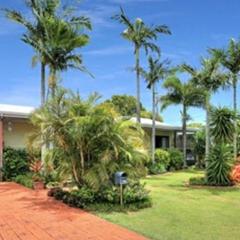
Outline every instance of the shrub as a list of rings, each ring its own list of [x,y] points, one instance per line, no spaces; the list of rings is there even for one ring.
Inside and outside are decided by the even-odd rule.
[[[32,175],[33,174],[29,173],[24,175],[19,175],[14,178],[14,180],[15,182],[20,184],[28,188],[33,188],[33,184]]]
[[[203,177],[193,177],[189,179],[189,184],[192,185],[197,185],[201,186],[202,185],[206,185],[206,179]]]
[[[149,193],[150,192],[145,189],[145,185],[140,183],[139,181],[132,180],[124,187],[123,192],[123,200],[125,204],[127,204],[139,202],[144,201],[149,199]],[[102,202],[119,203],[120,197],[120,192],[118,187],[109,185],[102,189],[97,193],[97,197],[100,202]]]
[[[68,203],[69,204],[75,206],[75,207],[84,208],[88,205],[94,202],[95,200],[95,193],[90,189],[84,186],[84,187],[80,188],[82,189],[72,191],[69,196]]]
[[[149,173],[154,175],[164,173],[166,172],[166,168],[164,164],[160,163],[156,163],[152,164],[152,163],[148,166],[149,172]]]
[[[231,180],[235,183],[240,183],[240,164],[238,164],[235,166],[234,167],[231,173]]]
[[[169,167],[170,159],[170,155],[168,151],[161,149],[156,149],[155,154],[155,159],[156,163],[162,164],[167,170],[168,165]]]
[[[109,186],[102,187],[100,191],[96,192],[92,190],[85,186],[80,189],[69,192],[65,191],[60,188],[54,188],[49,190],[48,195],[53,197],[57,200],[61,200],[70,206],[87,209],[95,209],[96,205],[103,205],[109,209],[115,209],[114,205],[118,207],[120,199],[119,192],[119,188],[110,184]],[[123,196],[124,203],[128,209],[131,205],[131,210],[135,209],[136,210],[142,208],[151,206],[151,201],[149,197],[149,192],[145,188],[145,186],[138,181],[130,181],[128,185],[124,187]]]
[[[4,149],[3,154],[3,158],[4,162],[2,170],[3,172],[3,176],[4,180],[10,180],[14,178],[19,175],[23,175],[29,171],[28,162],[28,155],[25,149],[15,149],[8,147]]]
[[[231,147],[225,144],[216,144],[212,149],[209,155],[208,163],[206,171],[207,181],[208,184],[211,185],[224,186],[231,185],[231,177],[230,177],[233,159],[233,155],[231,151]]]
[[[129,182],[129,183],[125,188],[123,192],[123,197],[124,203],[128,204],[133,203],[135,203],[145,201],[149,199],[149,190],[148,192],[145,188],[145,185],[140,183],[139,181],[131,181],[133,182]]]
[[[183,166],[183,153],[179,150],[175,148],[172,148],[168,149],[168,151],[169,154],[170,160],[168,168],[168,170],[178,170],[182,168]]]

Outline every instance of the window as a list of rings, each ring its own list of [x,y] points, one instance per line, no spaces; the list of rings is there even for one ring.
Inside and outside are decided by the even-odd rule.
[[[169,148],[169,136],[156,136],[156,148]]]

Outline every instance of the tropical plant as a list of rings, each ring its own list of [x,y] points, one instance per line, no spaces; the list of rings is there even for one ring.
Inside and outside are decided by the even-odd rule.
[[[58,37],[60,33],[56,31],[63,30],[59,28],[53,29],[53,25],[50,29],[49,27],[49,22],[58,22],[58,25],[64,24],[68,23],[72,27],[72,31],[77,31],[75,32],[81,33],[83,28],[91,29],[91,24],[88,18],[80,16],[73,16],[72,14],[74,9],[70,7],[63,9],[59,9],[61,1],[59,0],[26,0],[25,2],[32,15],[32,21],[30,21],[21,13],[15,10],[5,9],[6,17],[25,27],[25,29],[28,31],[23,35],[22,40],[29,45],[36,51],[36,55],[32,59],[34,66],[38,59],[41,63],[41,100],[42,106],[45,102],[46,96],[46,88],[45,84],[46,80],[45,78],[46,74],[46,66],[50,64],[49,60],[50,56],[50,52],[46,52],[49,47],[49,44],[53,44],[56,49],[58,46],[59,56],[61,49],[61,54],[66,54],[66,49],[64,49],[62,45],[60,46],[55,45],[60,43],[58,41],[50,42],[49,36],[54,36],[48,34],[53,32],[51,31],[54,30],[53,34],[57,34]],[[67,60],[69,62],[73,60],[75,56],[71,56],[71,59]],[[51,58],[57,57],[55,56],[51,55]],[[66,35],[64,35],[66,43]],[[66,47],[72,44],[69,43]],[[69,37],[71,36],[69,33]]]
[[[57,170],[62,178],[71,176],[79,186],[86,184],[97,190],[102,185],[110,183],[113,175],[118,169],[126,172],[130,178],[135,178],[145,174],[145,161],[147,161],[147,153],[143,136],[143,130],[136,124],[128,120],[123,120],[114,110],[109,104],[103,104],[97,105],[96,100],[100,97],[97,95],[90,96],[88,100],[84,101],[77,95],[72,93],[68,94],[66,90],[58,89],[55,98],[51,100],[42,108],[36,111],[32,117],[32,122],[36,130],[31,139],[35,144],[43,139],[43,143],[52,142],[53,147],[47,160],[58,168]]]
[[[183,154],[179,149],[173,148],[172,148],[168,149],[168,150],[170,161],[168,166],[168,170],[177,170],[181,169],[184,165],[184,161]]]
[[[202,168],[204,165],[204,158],[206,150],[205,151],[206,143],[206,139],[205,134],[206,136],[206,130],[205,132],[203,128],[199,130],[198,130],[194,136],[193,149],[194,153],[196,156],[196,166],[200,168]]]
[[[153,116],[152,111],[150,111],[144,110],[146,111],[141,111],[141,118],[144,118],[153,119]],[[155,120],[159,122],[163,122],[164,121],[162,116],[157,112],[156,114],[155,112]]]
[[[210,58],[202,58],[201,61],[201,69],[199,70],[196,69],[190,66],[191,65],[184,64],[181,66],[184,71],[189,73],[191,75],[193,83],[205,89],[206,97],[205,104],[204,104],[206,112],[206,125],[205,130],[206,132],[205,137],[206,135],[205,148],[205,160],[207,160],[209,154],[211,142],[210,141],[210,125],[209,127],[210,121],[211,95],[217,91],[222,85],[222,88],[225,84],[228,76],[227,75],[222,73],[219,69],[219,64],[220,66],[218,59],[215,57],[211,56]],[[206,163],[207,165],[207,161],[205,161]]]
[[[137,112],[137,119],[140,124],[140,51],[143,47],[145,50],[146,54],[148,54],[149,50],[150,50],[159,54],[160,52],[159,47],[152,41],[157,39],[159,33],[160,34],[171,34],[169,28],[165,25],[152,26],[148,26],[141,20],[143,19],[137,18],[134,23],[127,17],[122,7],[120,13],[114,16],[113,18],[125,26],[126,28],[122,34],[121,34],[123,38],[131,42],[134,46],[135,64],[136,78],[137,92],[136,96],[137,102],[136,108]]]
[[[221,63],[225,69],[227,69],[230,74],[230,81],[232,86],[233,92],[233,109],[236,116],[237,114],[237,91],[238,79],[238,75],[240,71],[240,41],[237,41],[233,39],[230,40],[230,41],[227,49],[213,49],[211,50],[212,52],[215,56]],[[235,159],[237,156],[237,121],[235,118],[234,123],[234,135],[233,139],[234,157]]]
[[[137,102],[135,97],[134,96],[123,94],[125,95],[114,95],[109,99],[104,102],[111,103],[116,110],[121,116],[135,116],[136,114],[136,106]],[[141,103],[140,102],[140,107],[141,111],[145,111],[145,109]]]
[[[230,143],[233,139],[235,130],[234,123],[236,117],[234,111],[226,107],[220,107],[216,108],[212,108],[210,116],[210,131],[215,143],[215,144],[224,143]]]
[[[156,85],[159,81],[164,79],[169,72],[169,63],[167,60],[160,62],[159,58],[154,60],[151,56],[148,60],[149,67],[149,71],[145,71],[143,70],[141,71],[143,76],[147,83],[147,88],[151,89],[152,91],[152,141],[151,145],[152,149],[152,162],[154,165],[155,159],[155,151],[156,131],[156,122],[155,124],[156,118],[156,109],[157,105],[156,92]]]
[[[162,107],[162,109],[164,109],[171,105],[182,105],[182,121],[183,143],[183,149],[184,167],[187,167],[186,159],[187,147],[187,139],[186,134],[187,130],[186,126],[188,117],[188,115],[187,111],[189,107],[198,107],[203,106],[205,98],[204,90],[200,87],[196,86],[191,82],[182,82],[176,75],[172,75],[166,79],[163,85],[164,87],[167,91],[166,95],[161,97]]]
[[[1,169],[3,172],[3,179],[6,180],[10,180],[14,178],[19,175],[25,174],[25,173],[29,172],[29,156],[26,150],[24,149],[14,149],[10,147],[6,147],[8,148],[4,148],[3,153],[3,162],[4,160],[3,168]]]
[[[231,180],[235,183],[239,184],[240,182],[240,165],[239,163],[233,167],[231,174]]]
[[[223,143],[219,143],[212,147],[212,148],[209,155],[209,162],[206,171],[206,179],[208,184],[211,185],[226,186],[231,184],[231,172],[233,160],[233,155],[231,151],[231,147],[230,146]]]

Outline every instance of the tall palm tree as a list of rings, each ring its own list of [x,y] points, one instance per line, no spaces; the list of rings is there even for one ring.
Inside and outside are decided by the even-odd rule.
[[[142,71],[142,74],[147,83],[147,88],[152,90],[152,147],[152,152],[151,150],[152,156],[152,162],[154,165],[155,161],[155,143],[156,127],[155,123],[156,119],[156,109],[157,105],[156,92],[156,83],[162,79],[169,73],[169,69],[168,64],[169,66],[169,61],[167,60],[160,62],[160,59],[155,59],[155,60],[151,57],[149,57],[148,60],[149,67],[149,71]]]
[[[58,5],[59,1],[45,1],[45,3],[41,0],[27,0],[26,3],[27,7],[30,9],[33,16],[33,21],[28,21],[28,19],[23,16],[24,15],[19,12],[14,10],[6,9],[5,8],[6,17],[14,21],[19,24],[23,25],[26,28],[27,32],[34,36],[35,38],[40,39],[44,42],[45,36],[45,31],[44,26],[42,20],[44,17],[48,17],[54,15]],[[44,104],[45,100],[45,94],[46,90],[45,85],[45,76],[46,62],[45,62],[41,52],[38,52],[39,57],[41,62],[41,104]]]
[[[196,69],[190,66],[191,65],[184,64],[181,66],[183,70],[191,75],[193,83],[205,89],[206,97],[205,105],[206,115],[206,125],[205,129],[206,133],[205,134],[206,138],[205,145],[205,162],[207,165],[207,160],[209,155],[210,149],[210,125],[209,127],[210,121],[210,114],[211,102],[210,104],[211,99],[211,95],[218,90],[221,86],[223,87],[226,82],[227,78],[227,75],[222,73],[219,69],[219,64],[220,66],[218,59],[213,57],[209,57],[211,58],[202,58],[201,61],[201,69],[199,70]]]
[[[87,71],[82,64],[82,56],[74,51],[84,46],[89,42],[89,37],[85,34],[80,33],[69,23],[62,20],[58,18],[48,18],[44,19],[45,31],[46,35],[44,44],[32,35],[25,36],[24,40],[29,44],[35,48],[39,52],[41,52],[47,65],[48,65],[50,69],[49,84],[49,88],[53,96],[56,88],[57,82],[57,72],[63,71],[69,68],[75,68],[83,71]]]
[[[187,111],[189,107],[196,107],[203,106],[205,99],[204,89],[194,85],[191,81],[187,82],[186,83],[181,81],[176,75],[173,75],[166,79],[163,85],[164,87],[167,91],[166,95],[165,95],[161,97],[162,105],[162,109],[164,109],[169,106],[172,105],[182,105],[182,123],[183,145],[183,151],[184,163],[184,167],[187,167],[186,159],[187,145],[187,138],[186,131],[187,133],[186,125],[188,117],[189,117]]]
[[[25,0],[26,5],[30,10],[32,14],[32,21],[30,21],[26,18],[25,18],[23,14],[17,11],[9,9],[5,9],[5,13],[7,18],[25,27],[27,31],[23,36],[22,39],[25,43],[30,44],[32,48],[36,51],[37,55],[33,57],[34,66],[37,59],[41,62],[41,104],[44,105],[46,98],[46,64],[47,66],[46,60],[44,54],[40,49],[35,47],[28,39],[31,38],[43,46],[45,46],[46,38],[46,34],[45,23],[46,19],[52,18],[56,18],[59,11],[60,0]],[[84,25],[87,29],[91,29],[91,24],[88,18],[80,16],[76,17],[77,16],[71,16],[71,14],[68,14],[67,20],[76,30],[80,30]],[[64,20],[64,12],[62,12],[62,16],[58,16]]]
[[[142,20],[143,19],[138,18],[133,22],[128,18],[121,7],[121,12],[112,18],[118,21],[126,27],[122,34],[123,38],[133,43],[134,47],[135,62],[136,80],[137,91],[136,96],[137,100],[137,104],[136,108],[137,112],[137,119],[140,124],[141,119],[140,112],[141,111],[140,106],[140,49],[144,48],[147,55],[149,50],[155,52],[160,53],[159,47],[152,40],[157,40],[158,34],[171,34],[170,30],[166,25],[150,26],[146,25]]]
[[[217,57],[223,66],[224,68],[228,70],[231,76],[231,83],[233,91],[233,109],[235,113],[236,116],[237,114],[237,93],[238,75],[240,71],[240,41],[237,41],[233,39],[230,40],[230,41],[227,49],[213,49],[211,50],[213,54]],[[237,121],[235,117],[234,123],[235,131],[233,140],[234,152],[234,156],[236,159],[237,155]]]

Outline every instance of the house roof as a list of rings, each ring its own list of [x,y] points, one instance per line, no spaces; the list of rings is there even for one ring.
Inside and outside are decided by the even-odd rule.
[[[165,130],[171,130],[182,131],[182,126],[178,126],[169,124],[163,122],[155,121],[156,129]],[[141,118],[141,126],[144,128],[152,128],[152,121],[153,123],[152,119],[145,118]],[[188,132],[195,132],[199,129],[195,128],[187,128]],[[133,120],[131,121],[137,122],[137,119],[135,117],[130,119]]]
[[[0,104],[0,117],[4,117],[21,118],[28,118],[30,114],[34,111],[34,107],[25,106],[11,105],[4,104]]]
[[[35,109],[34,107],[24,106],[14,105],[0,104],[0,119],[1,117],[20,118],[28,118],[29,116]],[[169,124],[157,121],[156,122],[156,129],[167,130],[176,130],[181,131],[182,129],[182,127]],[[147,118],[141,118],[141,124],[143,128],[152,128],[152,120]],[[195,128],[187,128],[188,132],[194,132],[198,130]],[[137,122],[137,120],[134,116],[132,119],[131,117],[131,121]]]

